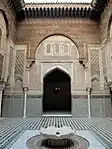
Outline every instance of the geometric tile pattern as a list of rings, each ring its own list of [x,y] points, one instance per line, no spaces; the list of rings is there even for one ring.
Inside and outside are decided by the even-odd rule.
[[[15,74],[17,74],[21,76],[23,76],[24,65],[25,51],[26,50],[17,50],[16,53],[16,57],[15,70]]]
[[[97,75],[99,76],[100,75],[99,62],[99,50],[90,50],[90,56],[91,70],[91,74],[92,76]]]
[[[107,149],[111,149],[112,147],[112,121],[111,119],[97,118],[83,118],[65,117],[39,117],[37,118],[15,118],[1,119],[0,122],[0,149],[8,149],[9,144],[12,142],[14,142],[14,139],[24,130],[38,130],[43,127],[45,128],[48,126],[62,127],[63,126],[69,126],[74,129],[79,130],[91,130],[99,139],[99,141],[101,141],[105,147]]]

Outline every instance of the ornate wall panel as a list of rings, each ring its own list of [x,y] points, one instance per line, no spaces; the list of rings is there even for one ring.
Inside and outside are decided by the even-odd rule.
[[[22,76],[23,76],[24,65],[25,55],[25,50],[17,50],[16,53],[16,57],[15,70],[15,74]]]
[[[97,75],[98,77],[100,74],[99,61],[99,50],[93,49],[91,49],[90,52],[90,60],[91,72],[91,76]]]
[[[16,77],[19,76],[23,78],[23,74],[25,70],[26,60],[26,49],[27,49],[26,45],[17,45],[16,48],[15,61],[15,75]]]

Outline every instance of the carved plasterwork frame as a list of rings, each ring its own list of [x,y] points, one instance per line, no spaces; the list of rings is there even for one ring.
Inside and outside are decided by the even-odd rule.
[[[53,63],[54,62],[48,62],[50,63],[47,62],[45,63],[41,63],[41,82],[43,85],[43,79],[45,76],[46,75],[51,71],[52,71],[57,68],[58,69],[62,70],[63,71],[70,76],[71,80],[71,85],[73,82],[73,62],[60,62],[62,63],[57,62]]]

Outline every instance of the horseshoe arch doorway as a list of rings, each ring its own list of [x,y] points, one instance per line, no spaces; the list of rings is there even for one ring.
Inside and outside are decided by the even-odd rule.
[[[55,112],[53,113],[57,112],[59,113],[66,112],[71,112],[71,79],[69,75],[65,72],[63,70],[56,68],[53,70],[44,77],[43,80],[44,84],[43,89],[44,90],[43,97],[43,113],[48,112]]]

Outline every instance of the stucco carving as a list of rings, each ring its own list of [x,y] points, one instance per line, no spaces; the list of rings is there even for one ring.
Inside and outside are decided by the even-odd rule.
[[[61,69],[62,70],[66,73],[71,77],[71,82],[73,82],[73,63],[69,62],[59,63],[54,62],[56,63],[52,62],[48,62],[50,63],[41,63],[41,83],[43,83],[43,77],[44,79],[45,75],[48,75],[46,74],[53,70],[57,68]]]
[[[92,77],[94,75],[100,75],[99,72],[100,74],[99,63],[99,50],[91,49],[90,51],[90,55],[91,69],[91,73]]]
[[[73,47],[72,46],[69,42],[51,42],[49,43],[45,43],[43,44],[43,48],[45,48],[44,51],[45,49],[44,54],[44,56],[49,56],[47,55],[52,56],[57,56],[55,55],[61,56],[70,55],[71,53],[70,52],[71,50],[69,49]]]
[[[78,60],[79,58],[79,53],[78,49],[74,43],[68,38],[64,36],[60,35],[55,35],[50,37],[49,37],[44,40],[39,46],[36,53],[36,59],[38,60],[49,59],[55,59],[55,58],[53,58],[56,57],[57,60],[58,59],[68,59],[68,58],[65,57],[67,56],[71,57],[69,59],[75,60]],[[52,58],[53,57],[48,57],[50,56],[54,56],[54,57]],[[60,58],[58,57],[55,56],[59,56],[60,56]]]

